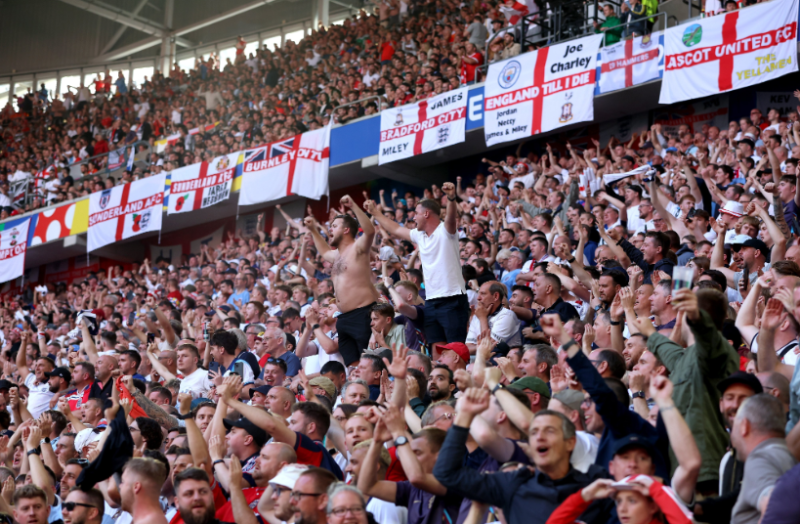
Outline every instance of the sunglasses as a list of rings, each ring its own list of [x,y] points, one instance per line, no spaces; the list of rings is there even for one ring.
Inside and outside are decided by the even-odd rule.
[[[82,503],[74,502],[63,502],[62,504],[62,508],[68,511],[74,511],[77,506],[89,508],[96,508],[96,506],[91,505]]]

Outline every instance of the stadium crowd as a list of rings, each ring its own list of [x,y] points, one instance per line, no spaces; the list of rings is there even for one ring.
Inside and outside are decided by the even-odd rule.
[[[163,259],[107,268],[77,282],[39,288],[3,303],[0,396],[0,513],[29,524],[122,522],[187,523],[457,523],[688,522],[780,523],[795,521],[799,502],[791,493],[800,480],[800,377],[797,373],[800,285],[797,168],[800,126],[795,113],[787,121],[757,111],[724,129],[663,131],[657,124],[625,143],[554,150],[485,161],[484,172],[415,193],[343,196],[328,217],[293,217],[277,206],[288,227],[266,230],[260,217],[255,238],[230,235],[221,245],[207,245],[174,267]]]
[[[340,25],[314,31],[297,44],[289,40],[282,48],[262,49],[246,56],[244,41],[240,39],[235,60],[221,63],[216,53],[196,61],[195,69],[186,73],[176,65],[165,76],[157,72],[140,86],[133,86],[121,71],[115,79],[108,71],[90,83],[81,82],[79,86],[62,86],[63,95],[33,89],[0,110],[0,206],[7,215],[85,196],[92,192],[235,151],[286,138],[324,126],[333,113],[340,124],[378,112],[379,107],[393,107],[415,102],[481,80],[488,62],[505,59],[536,47],[523,44],[520,26],[509,25],[525,13],[539,19],[539,6],[533,1],[477,2],[467,5],[454,2],[387,0],[378,3],[373,16],[364,11]],[[629,17],[652,15],[658,7],[650,0],[645,10],[636,0],[612,17],[614,10],[600,16],[609,18],[596,31],[610,30],[608,43],[618,41],[624,29],[617,24],[630,21],[626,35],[646,30],[647,23]],[[30,179],[37,188],[25,202],[20,193],[10,194],[8,184]],[[131,171],[124,170],[131,146],[138,143],[138,150],[152,153]],[[154,141],[179,135],[179,143],[168,152],[155,154]],[[542,27],[534,24],[528,34],[542,35]]]
[[[345,195],[326,217],[293,217],[277,206],[288,227],[265,229],[262,217],[253,238],[236,234],[185,257],[177,267],[162,259],[112,266],[73,283],[40,287],[3,300],[0,317],[0,521],[30,524],[169,523],[420,524],[543,523],[791,523],[800,510],[800,500],[791,495],[800,483],[800,373],[796,373],[800,330],[800,236],[797,164],[800,154],[799,114],[754,111],[725,129],[651,126],[625,143],[571,145],[486,160],[475,175],[405,194]],[[53,200],[79,194],[319,126],[333,107],[299,88],[304,81],[336,80],[329,99],[347,100],[360,77],[319,52],[334,41],[317,32],[320,63],[303,71],[298,47],[244,77],[245,63],[152,79],[143,92],[70,101],[60,115],[63,126],[35,132],[32,119],[10,115],[3,127],[26,136],[4,142],[7,178],[55,155],[92,153],[107,127],[126,144],[137,141],[134,114],[148,140],[181,128],[183,138],[119,181],[80,179],[80,187],[55,187]],[[359,19],[360,33],[390,36],[393,27],[446,17],[443,11],[415,18],[393,17],[390,2],[377,17]],[[187,128],[223,120],[222,133],[188,135]],[[284,82],[260,89],[261,75]]]

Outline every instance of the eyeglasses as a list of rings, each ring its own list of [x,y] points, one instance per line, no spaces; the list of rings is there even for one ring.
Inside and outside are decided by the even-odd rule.
[[[74,502],[63,502],[62,504],[62,508],[68,511],[74,511],[77,506],[79,506],[89,508],[96,508],[96,506],[91,505],[82,503]]]
[[[335,508],[331,510],[331,514],[337,517],[343,517],[349,512],[354,516],[358,516],[363,514],[365,512],[365,508],[362,506],[356,506],[348,508],[345,507]]]
[[[447,412],[433,420],[432,424],[434,424],[440,420],[445,419],[445,420],[449,420],[453,418],[453,413]]]
[[[298,491],[293,490],[292,492],[291,490],[291,498],[298,499],[299,499],[305,496],[314,497],[318,497],[322,495],[322,493],[306,493]]]

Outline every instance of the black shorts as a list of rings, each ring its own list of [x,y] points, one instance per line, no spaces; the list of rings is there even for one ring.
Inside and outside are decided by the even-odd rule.
[[[362,353],[368,346],[372,333],[370,324],[371,320],[371,311],[375,303],[373,303],[341,314],[336,318],[337,322],[336,325],[338,336],[339,350],[344,360],[346,367],[359,361]]]
[[[424,330],[427,343],[432,344],[440,342],[462,342],[466,339],[469,325],[470,309],[467,295],[462,294],[425,300]]]

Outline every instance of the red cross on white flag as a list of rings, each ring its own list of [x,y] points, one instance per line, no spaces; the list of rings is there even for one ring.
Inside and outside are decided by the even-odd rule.
[[[695,21],[668,29],[665,33],[665,67],[659,103],[666,104],[708,96],[761,83],[797,71],[797,34],[798,0],[773,0],[722,15]]]
[[[601,70],[598,83],[600,93],[605,93],[644,83],[659,78],[659,71],[660,41],[662,37],[660,31],[649,35],[641,36],[623,41],[609,46],[604,46],[601,50]]]

